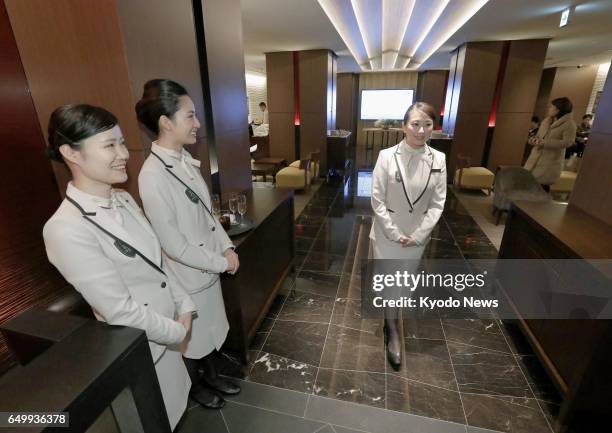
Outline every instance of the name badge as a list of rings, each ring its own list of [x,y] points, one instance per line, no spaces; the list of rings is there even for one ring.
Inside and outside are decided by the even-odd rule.
[[[434,173],[441,172],[441,169],[439,168],[437,169],[433,169],[431,170],[433,174]]]
[[[186,196],[190,199],[189,200],[196,204],[199,202],[198,196],[191,190],[190,189],[186,189],[185,192]]]
[[[119,240],[114,241],[114,245],[119,251],[120,252],[126,256],[132,258],[136,256],[136,251],[130,246],[123,242]]]

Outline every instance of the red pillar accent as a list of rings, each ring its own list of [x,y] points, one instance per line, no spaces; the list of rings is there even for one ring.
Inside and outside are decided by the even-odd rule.
[[[494,127],[495,125],[496,116],[499,100],[501,95],[502,87],[509,55],[510,41],[505,41],[503,46],[499,69],[497,79],[494,97],[490,114],[489,122],[488,127]]]
[[[294,85],[294,96],[295,110],[294,125],[300,125],[300,96],[299,65],[299,52],[295,51],[293,53],[293,63]]]

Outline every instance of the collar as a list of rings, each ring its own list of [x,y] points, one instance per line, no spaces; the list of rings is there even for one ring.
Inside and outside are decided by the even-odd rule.
[[[167,165],[173,165],[169,162],[182,162],[184,161],[199,168],[201,164],[200,160],[195,159],[184,149],[180,152],[175,151],[158,145],[156,141],[152,142],[151,150],[161,157]]]
[[[95,214],[100,208],[111,208],[113,203],[113,202],[120,206],[117,196],[117,190],[111,188],[111,197],[109,198],[93,195],[85,192],[79,189],[70,181],[67,186],[66,195],[76,201],[86,212]]]
[[[400,154],[404,153],[409,154],[422,154],[428,151],[431,153],[427,144],[418,149],[413,148],[406,143],[404,138],[397,146],[396,153]]]

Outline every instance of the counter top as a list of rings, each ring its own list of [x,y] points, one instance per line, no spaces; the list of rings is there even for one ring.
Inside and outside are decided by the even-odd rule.
[[[513,204],[514,209],[542,228],[551,235],[567,250],[579,258],[594,259],[607,259],[612,258],[612,227],[594,217],[575,206],[552,202],[538,203],[523,201],[518,201]]]

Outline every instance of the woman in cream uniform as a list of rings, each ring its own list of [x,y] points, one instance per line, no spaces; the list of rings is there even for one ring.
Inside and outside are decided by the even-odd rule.
[[[113,189],[111,185],[127,181],[126,164],[129,157],[116,117],[104,109],[87,105],[68,105],[56,109],[51,116],[49,124],[49,155],[52,159],[66,163],[72,174],[72,180],[68,185],[65,199],[55,213],[44,226],[43,235],[49,260],[87,301],[98,319],[113,325],[123,325],[141,329],[146,332],[171,427],[174,429],[186,407],[190,380],[177,347],[185,339],[191,324],[191,316],[197,307],[180,285],[171,282],[163,269],[160,245],[154,232],[140,209],[128,192]]]
[[[405,136],[404,140],[395,146],[380,151],[373,173],[371,202],[374,213],[374,219],[370,235],[372,241],[374,259],[420,259],[434,227],[442,214],[446,197],[446,170],[445,155],[426,144],[431,136],[436,118],[435,111],[429,104],[418,102],[407,109],[402,125]],[[401,339],[397,325],[397,310],[386,309],[385,314],[385,329],[387,340],[387,357],[393,367],[398,370],[401,363]]]
[[[219,274],[225,272],[235,273],[238,269],[239,262],[232,243],[212,211],[211,200],[206,184],[200,172],[200,162],[192,158],[183,145],[196,143],[196,133],[200,126],[196,116],[193,102],[181,85],[170,80],[156,79],[145,83],[143,97],[135,106],[139,121],[159,138],[152,144],[151,153],[145,162],[139,175],[139,189],[145,212],[160,240],[163,249],[168,258],[167,265],[196,303],[199,313],[194,319],[190,337],[183,354],[192,382],[191,397],[203,406],[210,408],[221,408],[225,402],[214,390],[227,394],[236,394],[241,390],[238,386],[218,376],[216,371],[213,357],[224,342],[229,328],[222,294]],[[204,376],[200,381],[199,368],[204,369]]]

